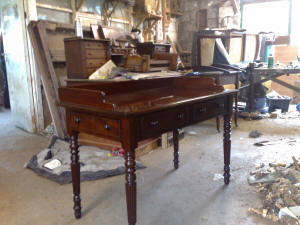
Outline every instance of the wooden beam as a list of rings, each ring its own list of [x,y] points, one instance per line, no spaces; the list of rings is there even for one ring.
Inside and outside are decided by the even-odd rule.
[[[231,1],[233,8],[235,14],[240,14],[240,6],[238,2],[236,1],[238,0],[231,0]]]
[[[176,47],[172,40],[169,36],[170,35],[167,35],[167,39],[171,45],[172,48],[174,53],[177,54],[178,54]],[[180,62],[178,63],[183,67],[181,68],[185,68],[184,64],[180,57],[178,58],[180,58]]]
[[[299,93],[300,93],[300,88],[296,87],[285,82],[276,78],[272,78],[272,82],[273,81],[283,86]]]
[[[177,50],[172,40],[169,35],[167,35],[167,39],[171,45],[171,47],[173,50],[173,52],[177,54]]]
[[[76,18],[76,11],[77,13],[76,6],[76,0],[71,0],[72,15],[72,18],[71,22],[74,23]]]
[[[84,0],[80,0],[79,4],[77,6],[77,0],[76,1],[76,11],[78,11],[82,6],[84,2]]]
[[[162,16],[162,23],[163,37],[163,41],[167,40],[166,39],[166,26],[165,28],[166,22],[166,0],[161,0]]]
[[[40,3],[36,3],[36,6],[41,8],[52,9],[50,10],[60,11],[64,12],[73,13],[73,10],[72,9],[56,6],[51,5]]]
[[[242,2],[240,3],[245,4],[249,4],[262,3],[269,2],[284,1],[290,1],[288,0],[242,0]]]
[[[140,19],[136,26],[136,28],[140,28],[138,27],[142,25],[141,24],[144,22],[147,17],[147,15],[146,15]]]
[[[47,101],[56,133],[57,136],[63,139],[67,137],[67,133],[66,129],[64,112],[62,108],[57,107],[58,97],[58,83],[50,56],[49,49],[45,49],[47,41],[44,36],[46,32],[46,24],[40,23],[42,22],[31,21],[28,26],[28,30],[33,48],[34,49],[35,57],[38,67],[44,89]],[[52,81],[56,78],[56,83]]]

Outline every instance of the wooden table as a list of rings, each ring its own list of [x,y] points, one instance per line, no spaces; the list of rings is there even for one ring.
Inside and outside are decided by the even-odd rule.
[[[99,83],[89,84],[75,85],[68,87],[63,87],[59,89],[60,104],[66,108],[66,120],[68,131],[70,137],[71,159],[71,165],[74,200],[74,210],[76,219],[81,217],[80,178],[80,170],[78,146],[77,138],[80,132],[88,133],[109,139],[121,141],[123,147],[125,151],[125,180],[128,220],[128,225],[136,225],[136,198],[135,151],[138,141],[153,137],[157,137],[166,132],[173,131],[174,137],[174,166],[176,170],[179,166],[178,129],[196,123],[207,120],[220,115],[224,115],[224,180],[225,184],[229,184],[230,172],[230,155],[231,143],[230,139],[231,129],[231,120],[233,96],[236,94],[237,90],[225,90],[221,85],[215,85],[214,81],[210,78],[169,77],[156,79],[132,81]]]

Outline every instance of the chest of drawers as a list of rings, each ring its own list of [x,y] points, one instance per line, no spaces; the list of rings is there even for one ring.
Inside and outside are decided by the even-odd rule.
[[[76,79],[80,78],[87,79],[90,75],[107,62],[110,58],[110,40],[96,40],[92,39],[75,37],[76,38],[66,38],[64,41],[68,78],[72,79]]]

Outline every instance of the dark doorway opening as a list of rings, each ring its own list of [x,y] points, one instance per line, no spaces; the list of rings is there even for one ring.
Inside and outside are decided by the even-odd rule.
[[[7,75],[5,62],[5,58],[3,42],[2,34],[2,30],[0,29],[0,106],[2,106],[3,104],[4,108],[5,108],[9,109],[10,107],[9,93],[8,88]],[[1,29],[1,13],[0,15],[0,27]]]

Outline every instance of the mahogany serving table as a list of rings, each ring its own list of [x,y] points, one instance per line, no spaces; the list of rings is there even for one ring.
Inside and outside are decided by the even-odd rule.
[[[223,87],[215,84],[211,78],[183,77],[170,77],[154,79],[133,81],[96,83],[88,84],[79,84],[67,87],[63,87],[59,89],[60,104],[66,108],[66,119],[68,131],[70,138],[72,181],[73,185],[75,218],[81,218],[80,179],[80,169],[77,137],[80,132],[90,133],[105,138],[121,141],[123,147],[125,151],[125,165],[126,193],[128,220],[128,225],[136,225],[136,199],[135,150],[138,142],[148,138],[157,137],[166,132],[173,131],[174,137],[174,166],[176,170],[179,166],[178,139],[178,129],[196,123],[222,115],[224,116],[224,180],[225,184],[229,184],[230,172],[230,153],[231,143],[230,139],[232,106],[233,98],[237,91],[235,90],[226,90],[225,92]]]

